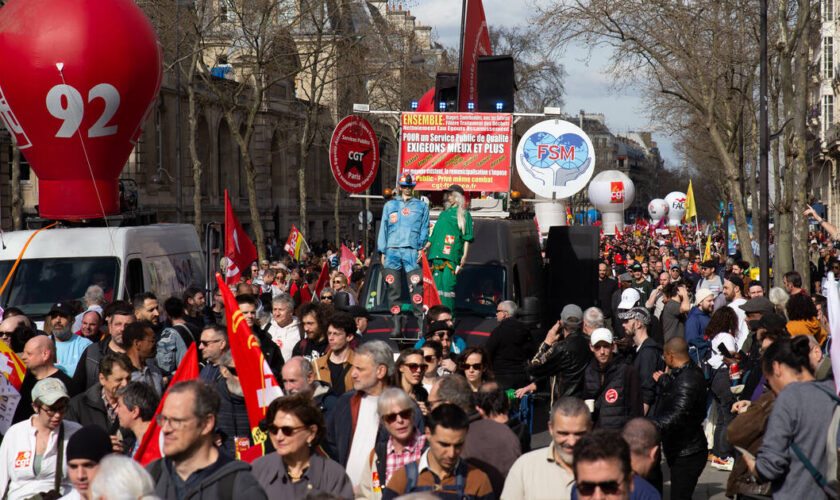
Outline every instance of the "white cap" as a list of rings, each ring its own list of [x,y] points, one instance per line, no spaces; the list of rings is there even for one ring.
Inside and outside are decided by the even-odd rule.
[[[705,299],[709,296],[714,296],[714,292],[707,288],[702,288],[696,292],[695,297],[695,305],[698,305]]]
[[[628,288],[623,291],[621,295],[621,300],[617,308],[618,309],[630,309],[635,306],[640,301],[641,297],[640,293],[636,289],[632,288]]]
[[[613,336],[609,329],[603,328],[598,328],[593,331],[590,337],[590,341],[592,346],[596,345],[600,342],[605,342],[611,344],[613,343]]]

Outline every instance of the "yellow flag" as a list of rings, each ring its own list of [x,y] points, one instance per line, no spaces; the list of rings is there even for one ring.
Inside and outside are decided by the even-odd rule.
[[[696,205],[695,198],[693,192],[692,184],[691,180],[690,180],[686,195],[685,210],[685,219],[689,220],[697,217]]]
[[[703,255],[703,259],[702,259],[704,262],[711,259],[711,235],[707,236],[707,240],[704,253]]]

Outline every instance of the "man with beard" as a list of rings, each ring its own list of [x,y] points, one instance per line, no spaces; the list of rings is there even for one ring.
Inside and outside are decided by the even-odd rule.
[[[155,336],[152,325],[146,322],[136,322],[127,326],[123,335],[123,343],[126,350],[126,354],[133,366],[132,381],[142,381],[153,387],[159,397],[163,395],[165,388],[163,373],[154,362],[156,350]]]
[[[249,421],[242,388],[231,352],[227,350],[221,355],[219,366],[223,378],[216,381],[215,386],[220,396],[221,404],[218,415],[217,430],[221,435],[221,449],[230,455],[238,458],[238,453],[248,448],[253,444],[250,439],[251,433]]]
[[[301,323],[304,337],[294,347],[292,353],[295,356],[302,356],[306,358],[310,361],[314,361],[322,356],[328,351],[329,345],[326,334],[327,326],[323,308],[319,304],[310,302],[299,307],[299,316]]]
[[[106,313],[109,335],[98,342],[87,347],[79,360],[78,367],[73,377],[73,386],[79,391],[83,391],[96,383],[98,379],[100,360],[108,353],[126,353],[123,344],[123,333],[127,325],[135,321],[135,316],[129,304],[124,302],[114,303],[109,305],[108,309],[111,315]]]
[[[69,377],[73,377],[79,360],[84,350],[93,343],[86,338],[73,334],[71,326],[74,318],[74,311],[68,304],[58,303],[51,308],[49,315],[50,326],[56,349],[56,366]]]
[[[516,460],[508,473],[501,496],[502,500],[511,500],[529,498],[554,498],[560,500],[571,498],[571,490],[574,483],[573,458],[573,450],[579,439],[591,430],[592,424],[589,410],[583,400],[573,397],[562,397],[556,401],[552,409],[549,421],[549,431],[553,440],[547,448],[538,449],[523,455]]]

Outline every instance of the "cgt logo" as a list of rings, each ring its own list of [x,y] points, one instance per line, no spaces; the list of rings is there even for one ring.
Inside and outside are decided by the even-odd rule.
[[[611,191],[610,199],[610,203],[624,203],[625,199],[625,190],[623,182],[618,181],[616,182],[610,182],[610,193]]]
[[[31,451],[19,451],[14,462],[14,468],[27,468],[30,466],[32,453]]]

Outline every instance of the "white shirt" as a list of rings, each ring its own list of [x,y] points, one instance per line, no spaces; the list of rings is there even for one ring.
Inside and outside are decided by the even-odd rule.
[[[284,327],[279,326],[273,318],[270,322],[268,332],[272,339],[278,346],[282,354],[285,361],[291,360],[293,349],[297,342],[301,340],[301,336],[298,319],[293,317],[291,323]]]
[[[735,338],[732,334],[726,332],[722,332],[715,335],[711,342],[711,349],[712,353],[708,361],[709,365],[714,369],[720,368],[723,363],[723,354],[719,351],[718,346],[722,343],[731,354],[733,354],[738,351]]]
[[[59,500],[83,500],[79,492],[74,487],[70,492],[62,497],[59,498]]]
[[[361,400],[359,411],[346,468],[347,475],[355,488],[360,482],[365,462],[369,457],[371,451],[374,447],[379,425],[379,418],[377,408],[378,396],[364,395]]]
[[[733,301],[727,305],[734,310],[738,318],[738,331],[735,338],[737,346],[737,350],[741,350],[749,334],[749,329],[746,320],[746,313],[742,310],[740,306],[746,303],[746,298],[740,297],[733,300]]]
[[[20,500],[28,498],[42,491],[48,491],[54,489],[57,454],[58,428],[51,432],[41,464],[40,474],[36,477],[33,470],[36,445],[36,431],[32,424],[33,416],[10,427],[0,446],[0,490],[6,493],[8,500]],[[64,420],[64,447],[65,453],[62,471],[63,478],[61,489],[62,494],[68,494],[72,488],[67,473],[66,452],[68,439],[81,427],[78,423]]]
[[[501,500],[517,500],[522,499],[545,500],[561,500],[571,498],[571,492],[574,481],[573,474],[556,462],[554,455],[554,442],[546,448],[541,448],[522,455],[513,464],[506,478],[501,496]]]

